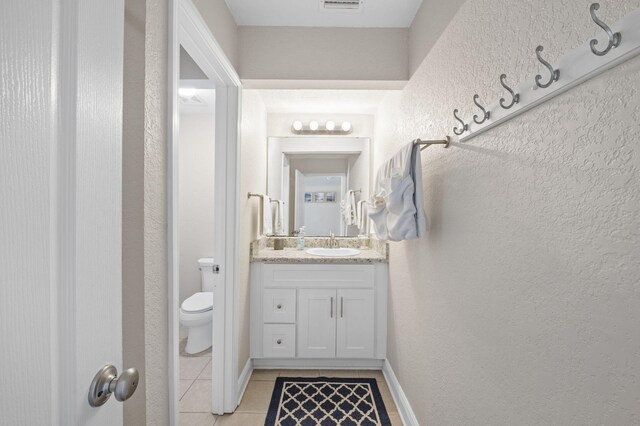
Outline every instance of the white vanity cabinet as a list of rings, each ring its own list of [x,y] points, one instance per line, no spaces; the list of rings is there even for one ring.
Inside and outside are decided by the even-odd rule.
[[[305,366],[309,367],[346,366],[374,366],[386,357],[387,307],[387,265],[383,263],[371,264],[274,264],[252,263],[251,280],[251,355],[256,365],[288,367]]]

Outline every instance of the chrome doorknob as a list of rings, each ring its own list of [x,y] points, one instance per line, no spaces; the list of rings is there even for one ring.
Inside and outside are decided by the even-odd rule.
[[[90,387],[88,397],[89,404],[93,407],[98,407],[104,404],[110,398],[111,394],[115,395],[116,400],[120,401],[124,401],[130,398],[137,388],[139,381],[139,372],[134,368],[130,368],[126,370],[118,377],[116,367],[112,365],[105,365],[95,376]]]

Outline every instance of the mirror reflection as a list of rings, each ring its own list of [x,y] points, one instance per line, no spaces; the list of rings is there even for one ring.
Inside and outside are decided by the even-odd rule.
[[[272,199],[283,202],[282,228],[274,230],[274,234],[294,236],[303,226],[306,236],[328,236],[331,232],[337,236],[353,237],[367,233],[366,207],[362,205],[369,195],[370,165],[369,138],[359,138],[295,137],[297,138],[268,138],[268,192]]]

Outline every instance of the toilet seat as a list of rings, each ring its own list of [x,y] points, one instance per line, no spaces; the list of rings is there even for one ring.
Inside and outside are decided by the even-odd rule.
[[[200,313],[212,310],[213,306],[213,292],[199,292],[194,294],[188,298],[183,302],[181,306],[181,310],[185,313]]]

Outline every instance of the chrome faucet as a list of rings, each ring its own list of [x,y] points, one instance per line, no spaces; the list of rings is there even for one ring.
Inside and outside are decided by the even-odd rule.
[[[339,248],[339,243],[337,239],[336,240],[335,235],[331,230],[329,234],[329,238],[325,243],[325,248]]]

